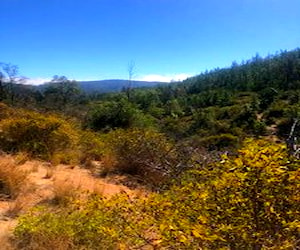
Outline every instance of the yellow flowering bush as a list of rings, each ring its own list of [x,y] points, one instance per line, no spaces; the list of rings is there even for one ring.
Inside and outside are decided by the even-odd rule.
[[[109,199],[105,199],[92,194],[87,202],[74,201],[67,207],[55,209],[46,208],[35,210],[21,218],[15,232],[16,238],[23,249],[30,249],[34,245],[40,247],[43,242],[44,249],[56,249],[61,240],[67,246],[63,249],[141,249],[147,246],[156,249],[296,249],[299,240],[300,226],[300,192],[300,178],[299,161],[290,158],[284,145],[261,140],[247,140],[237,156],[233,157],[223,156],[222,161],[206,166],[200,166],[196,169],[189,171],[168,190],[161,193],[154,193],[146,197],[133,198],[123,194]]]
[[[64,120],[53,115],[44,115],[34,112],[25,112],[22,114],[17,114],[9,118],[4,119],[0,121],[0,145],[1,149],[7,152],[25,152],[32,156],[46,160],[51,160],[54,154],[68,149],[74,148],[77,142],[78,135],[76,130],[71,124]]]

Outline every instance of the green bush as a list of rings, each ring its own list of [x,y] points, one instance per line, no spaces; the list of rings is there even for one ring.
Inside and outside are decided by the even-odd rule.
[[[237,105],[228,106],[220,108],[215,108],[216,114],[216,119],[221,120],[225,120],[223,119],[229,120],[235,117],[240,114],[243,108],[243,105],[239,105],[241,104]]]
[[[111,129],[119,128],[142,127],[146,127],[152,125],[154,121],[153,117],[150,115],[145,115],[135,104],[128,102],[125,98],[117,101],[106,101],[93,105],[90,109],[86,117],[86,121],[87,127],[96,131],[102,130],[103,131],[108,131]]]
[[[83,163],[88,163],[89,161],[94,160],[100,161],[103,157],[105,153],[105,145],[103,141],[101,140],[100,135],[94,132],[88,131],[82,131],[80,134],[79,144],[80,156],[80,162]]]
[[[268,125],[276,123],[277,120],[282,118],[286,116],[286,113],[288,109],[288,104],[285,102],[287,101],[278,100],[270,106],[268,110],[264,112],[264,118],[266,121],[266,122]]]
[[[221,135],[210,136],[200,139],[198,142],[199,145],[204,147],[212,151],[213,150],[219,150],[229,148],[236,148],[238,147],[239,139],[238,137],[230,134],[219,134]]]
[[[0,103],[0,120],[7,118],[8,118],[8,117],[13,115],[13,109],[12,109],[5,104],[1,102]]]
[[[253,125],[253,129],[252,129],[254,134],[258,136],[263,135],[265,135],[267,132],[267,128],[266,124],[262,121],[258,121],[256,120]]]
[[[190,129],[190,127],[192,123],[190,118],[188,117],[180,117],[182,118],[177,117],[167,116],[162,121],[162,129],[164,132],[165,133],[169,135],[173,138],[184,138],[188,133]]]

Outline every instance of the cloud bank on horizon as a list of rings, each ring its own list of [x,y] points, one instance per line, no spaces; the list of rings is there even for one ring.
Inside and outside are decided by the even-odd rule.
[[[154,74],[146,75],[137,79],[137,80],[146,81],[153,81],[164,82],[181,81],[186,79],[192,76],[194,74],[190,74],[182,73],[180,74],[168,75],[164,75]]]
[[[48,78],[27,78],[25,84],[32,85],[40,85],[50,81],[52,80]]]

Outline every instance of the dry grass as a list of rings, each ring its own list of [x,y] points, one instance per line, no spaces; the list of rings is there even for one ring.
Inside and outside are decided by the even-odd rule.
[[[27,175],[29,174],[24,171],[22,171],[18,166],[17,167],[12,157],[7,156],[0,158],[0,193],[7,195],[11,198],[15,199],[23,190],[24,187],[27,183]]]
[[[114,172],[116,169],[116,165],[117,167],[118,162],[114,155],[110,154],[108,154],[102,157],[101,163],[98,167],[93,170],[94,174],[101,177],[105,177],[110,173]]]
[[[51,179],[53,176],[56,168],[52,166],[47,166],[46,169],[46,173],[44,177],[42,178],[47,179]]]
[[[99,183],[95,183],[92,190],[91,189],[91,193],[93,193],[99,195],[103,195],[104,191],[105,191],[105,187],[104,185]]]
[[[35,173],[33,172],[38,172],[40,163],[36,161],[33,163],[32,162],[31,171],[32,172]]]
[[[26,205],[26,201],[23,199],[19,197],[16,200],[10,203],[9,204],[8,208],[5,213],[5,216],[12,218],[16,218],[24,208]]]
[[[8,222],[8,225],[1,225],[2,227],[0,231],[0,240],[1,246],[0,244],[0,249],[5,250],[16,250],[12,243],[12,236],[10,232],[9,226],[10,226]]]
[[[53,200],[55,204],[60,205],[65,205],[71,200],[75,200],[80,194],[80,185],[74,185],[74,183],[68,181],[68,179],[64,179],[66,180],[54,180],[53,185],[53,193],[54,195]]]
[[[1,245],[3,250],[15,250],[17,249],[13,247],[10,242],[10,239],[4,236],[2,237],[0,237],[0,239]]]

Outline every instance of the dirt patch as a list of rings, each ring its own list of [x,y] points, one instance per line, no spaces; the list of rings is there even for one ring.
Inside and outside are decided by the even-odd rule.
[[[27,179],[26,187],[14,200],[4,199],[0,200],[0,235],[1,249],[14,249],[10,243],[10,239],[12,235],[13,230],[17,223],[17,217],[21,214],[25,213],[29,209],[45,201],[51,200],[55,195],[56,185],[64,185],[70,188],[85,192],[94,192],[107,197],[123,192],[125,192],[129,195],[133,195],[136,191],[132,190],[125,186],[116,184],[108,183],[108,180],[94,177],[89,170],[71,166],[65,165],[52,166],[48,163],[36,161],[28,161],[18,167],[27,173]],[[0,161],[3,160],[0,156]]]

